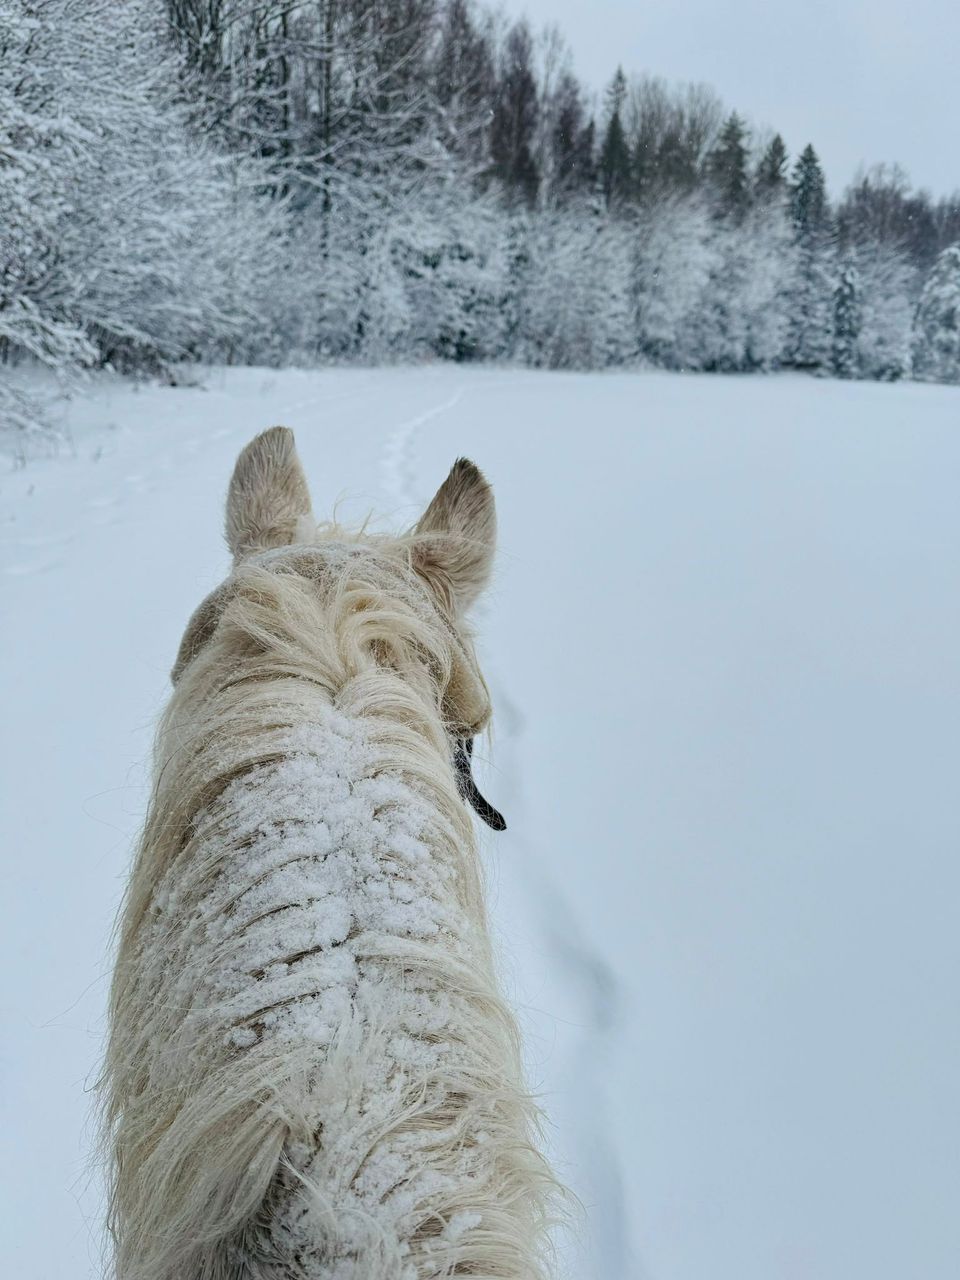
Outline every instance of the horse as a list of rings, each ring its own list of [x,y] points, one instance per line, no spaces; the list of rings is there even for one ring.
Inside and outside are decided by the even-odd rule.
[[[470,746],[492,717],[490,699],[465,616],[491,577],[496,521],[492,488],[472,461],[459,459],[413,529],[397,537],[317,523],[291,431],[277,426],[256,437],[239,455],[226,498],[226,540],[234,562],[229,577],[200,604],[186,627],[172,671],[173,692],[156,731],[152,793],[120,915],[102,1089],[110,1190],[108,1218],[117,1280],[423,1280],[452,1276],[545,1280],[557,1183],[542,1151],[541,1113],[525,1086],[517,1021],[498,984],[471,808],[496,829],[504,823],[472,781]]]

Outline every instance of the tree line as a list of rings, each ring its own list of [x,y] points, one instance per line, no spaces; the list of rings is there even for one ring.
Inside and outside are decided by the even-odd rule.
[[[16,371],[30,360],[61,374],[90,364],[162,374],[183,360],[307,363],[329,360],[491,359],[559,369],[646,365],[688,370],[802,369],[845,377],[960,379],[960,194],[933,200],[895,167],[872,168],[831,203],[816,149],[808,143],[792,158],[781,135],[752,128],[703,85],[676,86],[617,70],[600,103],[583,89],[558,31],[539,34],[465,0],[0,0],[0,414],[28,430],[38,413]]]

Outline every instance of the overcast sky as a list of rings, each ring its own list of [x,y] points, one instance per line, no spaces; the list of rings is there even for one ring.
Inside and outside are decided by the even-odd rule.
[[[810,140],[822,158],[832,192],[840,192],[861,164],[899,160],[915,183],[941,195],[960,188],[960,138],[957,91],[960,74],[960,2],[954,0],[798,0],[786,5],[773,0],[536,0],[505,0],[504,7],[510,16],[526,14],[535,30],[552,21],[559,25],[572,47],[576,72],[592,87],[604,86],[620,62],[627,73],[648,71],[671,80],[707,81],[729,105],[758,126],[771,126],[782,133],[792,157]]]

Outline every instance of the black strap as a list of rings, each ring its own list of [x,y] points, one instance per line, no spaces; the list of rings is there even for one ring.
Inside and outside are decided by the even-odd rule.
[[[469,803],[480,818],[495,831],[503,831],[506,827],[506,822],[502,814],[494,808],[480,793],[472,776],[471,760],[473,748],[473,738],[456,738],[454,749],[454,762],[459,792],[462,798]]]

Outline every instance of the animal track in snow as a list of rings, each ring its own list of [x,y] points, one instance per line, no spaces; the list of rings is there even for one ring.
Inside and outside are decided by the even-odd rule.
[[[416,501],[415,486],[416,478],[413,459],[412,446],[418,429],[428,422],[455,407],[462,397],[462,387],[445,401],[394,427],[384,444],[381,463],[384,490],[400,505],[410,505]]]

